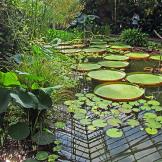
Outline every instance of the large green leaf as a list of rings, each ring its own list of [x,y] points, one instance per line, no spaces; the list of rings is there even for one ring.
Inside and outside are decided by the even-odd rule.
[[[18,123],[13,125],[9,127],[8,132],[9,135],[14,139],[18,140],[22,140],[28,137],[30,133],[30,130],[27,124],[25,123],[19,123],[21,122]]]
[[[2,85],[7,86],[20,86],[21,85],[16,74],[12,72],[10,72],[4,73],[0,72],[0,81]]]
[[[52,100],[49,94],[48,94],[41,90],[40,90],[35,94],[38,100],[38,108],[39,110],[50,109],[52,106]]]
[[[0,113],[6,112],[7,110],[7,109],[9,102],[10,96],[9,95],[10,91],[5,88],[0,88]]]
[[[109,55],[104,57],[106,60],[119,61],[126,61],[130,58],[129,57],[121,55]]]
[[[123,79],[126,75],[124,72],[112,70],[98,70],[96,71],[92,71],[88,73],[88,76],[96,80],[101,81],[118,81]]]
[[[126,78],[129,82],[142,85],[157,85],[162,84],[162,77],[158,75],[143,73],[135,73],[137,74],[132,74],[128,75],[128,77]]]
[[[146,53],[132,52],[125,55],[127,56],[131,59],[139,60],[142,59],[146,59],[150,56],[148,55],[150,54]]]
[[[160,55],[154,55],[156,56],[151,56],[150,59],[153,60],[159,61],[162,60],[162,56]]]
[[[144,89],[139,88],[139,87],[127,84],[122,84],[116,83],[118,84],[104,84],[100,85],[95,88],[94,93],[99,96],[104,98],[116,101],[121,101],[136,100],[136,99],[141,97],[144,93]]]
[[[31,93],[24,91],[26,90],[21,89],[17,89],[17,90],[11,93],[10,94],[11,98],[13,98],[15,102],[24,108],[35,108],[36,106],[36,101],[38,104],[38,101],[35,95]]]
[[[104,67],[113,68],[124,68],[128,66],[130,64],[128,62],[124,61],[103,61],[98,63],[100,64],[100,65]]]
[[[48,132],[44,131],[41,132],[42,131],[37,132],[32,138],[33,142],[36,142],[36,144],[41,145],[47,145],[54,142],[55,138],[56,137],[52,134]]]
[[[82,72],[87,71],[96,70],[100,68],[101,66],[97,64],[93,63],[82,63],[84,64],[80,64],[75,68],[79,71],[84,71]]]

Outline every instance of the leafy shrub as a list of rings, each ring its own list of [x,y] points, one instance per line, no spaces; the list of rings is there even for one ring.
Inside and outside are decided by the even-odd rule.
[[[128,29],[124,30],[121,34],[121,38],[123,42],[129,45],[134,46],[146,46],[148,45],[148,41],[147,34],[143,33],[138,29]]]

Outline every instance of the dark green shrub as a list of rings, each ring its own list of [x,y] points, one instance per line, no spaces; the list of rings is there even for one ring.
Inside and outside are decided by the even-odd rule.
[[[132,46],[139,46],[139,47],[143,46],[147,46],[148,44],[148,35],[142,32],[138,29],[128,29],[124,30],[121,34],[121,40],[125,43]]]

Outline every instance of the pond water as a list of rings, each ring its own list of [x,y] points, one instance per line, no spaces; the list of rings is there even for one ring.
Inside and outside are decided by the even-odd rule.
[[[124,135],[122,138],[118,138],[116,139],[107,137],[105,134],[105,130],[108,128],[103,129],[99,129],[93,132],[87,130],[87,127],[80,125],[81,124],[72,118],[68,123],[66,128],[64,132],[61,131],[57,132],[57,138],[61,140],[64,146],[62,152],[61,151],[62,156],[66,157],[67,161],[82,162],[162,162],[162,130],[157,135],[151,136],[144,132],[140,130],[141,126],[134,128],[126,127],[122,128]],[[137,61],[131,61],[129,68],[126,69],[126,72],[143,72],[145,67],[153,67],[159,63],[155,61],[149,61],[139,60]],[[144,95],[153,96],[162,103],[162,87],[155,87],[153,88],[146,88],[146,93]],[[90,84],[85,82],[83,85],[82,90],[87,91],[92,91],[96,85],[94,82]],[[125,116],[121,116],[123,121],[130,117],[129,116]]]

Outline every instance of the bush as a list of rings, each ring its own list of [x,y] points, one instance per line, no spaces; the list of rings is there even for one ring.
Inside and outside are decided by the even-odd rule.
[[[148,39],[147,34],[143,33],[138,29],[128,29],[124,30],[121,34],[121,40],[125,43],[132,46],[139,46],[139,47],[143,46],[147,46],[148,44]]]

